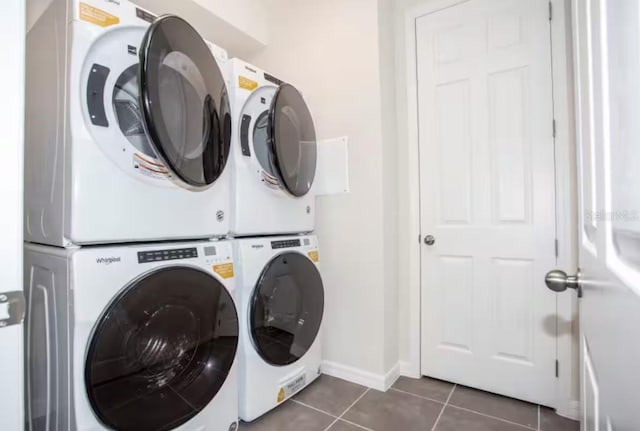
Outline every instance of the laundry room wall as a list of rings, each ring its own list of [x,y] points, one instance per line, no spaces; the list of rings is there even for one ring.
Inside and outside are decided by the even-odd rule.
[[[264,4],[261,0],[191,0],[200,5],[236,27],[241,31],[249,35],[265,45],[268,41],[268,33],[269,35],[268,21],[264,20],[264,15],[266,8]]]
[[[378,9],[380,89],[382,140],[384,201],[383,206],[384,221],[383,226],[385,250],[385,259],[387,267],[385,273],[385,297],[384,304],[388,318],[385,327],[385,369],[389,370],[396,365],[399,369],[398,317],[398,227],[399,223],[398,214],[398,176],[397,167],[398,159],[397,155],[398,143],[397,137],[396,92],[395,82],[396,78],[393,11],[394,0],[378,0]]]
[[[251,55],[265,47],[268,42],[269,27],[264,19],[265,5],[259,0],[236,0],[232,2],[223,0],[133,0],[133,2],[156,14],[174,13],[188,20],[206,38],[224,47],[234,56],[246,56]],[[28,0],[27,5],[27,11],[26,26],[28,31],[54,0]]]
[[[204,37],[228,50],[231,56],[245,57],[252,55],[267,45],[269,32],[268,22],[264,19],[265,13],[265,4],[260,0],[236,0],[232,1],[222,0],[131,0],[136,4],[158,15],[169,13],[176,14],[188,20],[200,33]],[[27,5],[27,32],[54,0],[28,0]]]
[[[349,135],[350,194],[318,197],[317,232],[320,242],[321,268],[326,288],[326,310],[324,324],[324,356],[327,372],[381,387],[390,382],[398,371],[396,255],[396,177],[394,69],[393,42],[390,23],[391,0],[327,0],[320,2],[312,0],[267,0],[266,6],[270,32],[268,47],[248,60],[301,89],[311,109],[319,138]]]
[[[263,2],[259,0],[179,0],[131,0],[156,14],[172,13],[187,19],[200,33],[204,37],[226,49],[232,57],[247,57],[265,47],[268,42],[269,29],[268,22],[264,20],[266,10]]]
[[[268,24],[264,19],[265,13],[265,7],[263,2],[259,0],[236,0],[232,1],[218,0],[131,0],[135,3],[157,14],[173,13],[187,19],[199,32],[205,38],[223,47],[229,52],[230,56],[245,57],[252,55],[265,47],[268,42],[269,29]]]

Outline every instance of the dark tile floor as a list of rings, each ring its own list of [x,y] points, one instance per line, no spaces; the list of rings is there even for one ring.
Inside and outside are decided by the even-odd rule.
[[[324,375],[296,396],[268,414],[251,423],[240,423],[240,431],[464,431],[518,431],[529,430],[552,431],[579,431],[579,423],[559,416],[547,408],[430,378],[412,379],[401,377],[390,390],[384,393],[328,376]]]

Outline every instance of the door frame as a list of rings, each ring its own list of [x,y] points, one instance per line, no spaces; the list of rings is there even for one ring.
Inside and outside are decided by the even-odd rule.
[[[556,232],[558,247],[557,267],[572,274],[577,270],[577,182],[574,116],[573,60],[570,0],[550,0],[551,22],[551,35],[553,110],[556,123],[555,151],[556,195]],[[400,247],[404,248],[408,257],[409,305],[408,341],[409,345],[409,358],[402,368],[402,374],[412,377],[421,377],[421,288],[420,199],[420,170],[418,120],[416,42],[416,20],[425,15],[470,1],[466,0],[424,0],[423,4],[407,10],[404,17],[406,74],[407,142],[408,147],[406,163],[408,170],[408,236],[401,239]],[[561,415],[577,419],[579,415],[579,351],[577,319],[578,305],[575,295],[557,295],[557,358],[559,362],[559,376],[556,383],[556,399],[553,405]]]
[[[0,155],[8,167],[4,169],[0,175],[0,195],[3,199],[4,209],[0,217],[4,231],[5,238],[0,244],[0,258],[5,264],[0,270],[0,292],[11,291],[23,291],[23,178],[25,82],[26,2],[19,0],[8,0],[0,5],[0,21],[2,25],[0,32],[4,37],[9,48],[5,52],[5,63],[0,68],[0,78],[9,84],[4,104],[0,108],[0,124],[4,133],[0,143]],[[11,391],[3,388],[4,395],[0,403],[0,429],[22,429],[25,423],[24,372],[23,323],[17,325],[0,328],[0,360],[3,364],[0,375],[6,385]]]

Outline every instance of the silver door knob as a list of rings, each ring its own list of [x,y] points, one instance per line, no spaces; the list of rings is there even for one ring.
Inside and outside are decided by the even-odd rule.
[[[435,241],[435,237],[432,235],[426,235],[424,238],[424,243],[429,246],[430,246],[434,245]]]
[[[555,292],[563,292],[569,288],[574,289],[578,292],[578,297],[582,297],[582,289],[580,277],[580,273],[569,277],[564,271],[558,269],[547,272],[545,279],[545,285],[551,290]]]

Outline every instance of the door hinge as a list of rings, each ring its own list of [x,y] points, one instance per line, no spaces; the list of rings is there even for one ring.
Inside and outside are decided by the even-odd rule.
[[[549,21],[552,21],[553,17],[553,6],[551,1],[550,0],[548,4],[549,12]]]
[[[557,359],[555,362],[555,375],[557,379],[559,376],[559,362]]]
[[[25,312],[25,298],[22,291],[13,291],[11,292],[4,292],[0,293],[0,328],[16,325],[23,323]]]
[[[556,138],[556,133],[557,129],[556,125],[556,121],[554,118],[552,121],[552,137],[555,138]]]
[[[554,243],[555,253],[555,257],[558,258],[559,256],[559,243],[558,239],[555,239]]]

